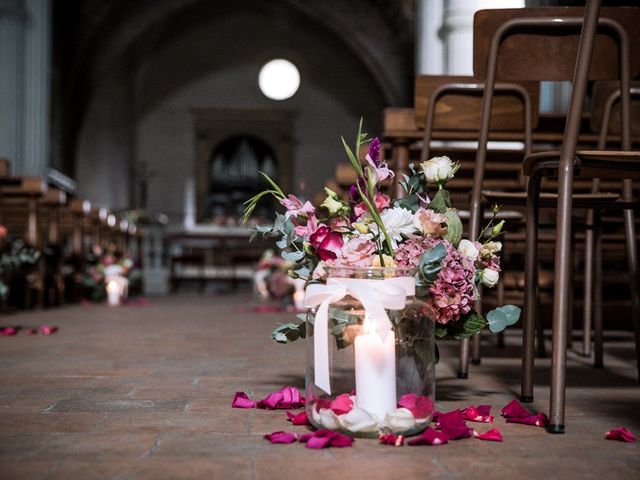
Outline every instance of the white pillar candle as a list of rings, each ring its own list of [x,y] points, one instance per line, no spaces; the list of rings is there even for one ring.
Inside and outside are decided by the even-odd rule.
[[[108,282],[106,289],[107,291],[108,306],[116,306],[120,305],[121,297],[122,294],[121,287],[114,279]]]
[[[363,326],[364,332],[356,337],[354,342],[355,358],[356,393],[356,406],[376,416],[380,422],[384,419],[387,413],[396,409],[396,378],[395,355],[395,334],[391,330],[384,342],[375,328],[375,322],[366,314]]]

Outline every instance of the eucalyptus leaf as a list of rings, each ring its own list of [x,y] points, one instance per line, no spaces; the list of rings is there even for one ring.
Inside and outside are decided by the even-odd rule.
[[[419,267],[419,274],[427,285],[431,285],[436,279],[441,269],[442,260],[447,256],[447,248],[441,243],[424,252],[420,260]]]
[[[483,316],[473,311],[471,312],[457,321],[448,322],[445,327],[447,332],[444,338],[456,340],[460,341],[470,337],[479,332],[480,332],[487,322]],[[441,335],[441,332],[436,331],[436,337],[440,333]]]
[[[521,311],[519,307],[512,305],[504,305],[506,306],[499,307],[491,311],[487,315],[487,319],[490,331],[493,333],[497,333],[502,331],[507,327],[517,323],[520,317]]]
[[[298,251],[295,251],[291,252],[282,252],[281,255],[284,260],[290,262],[294,263],[300,260],[305,256],[304,252]]]
[[[420,205],[420,200],[418,196],[414,194],[405,197],[395,202],[395,206],[403,208],[409,210],[414,213],[419,209]]]
[[[288,323],[279,325],[272,333],[272,339],[278,343],[285,343],[292,342],[300,338],[306,338],[306,322],[297,323]]]

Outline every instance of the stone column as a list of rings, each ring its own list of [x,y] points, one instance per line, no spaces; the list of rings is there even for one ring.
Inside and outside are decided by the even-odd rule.
[[[456,75],[472,75],[473,55],[473,16],[479,5],[479,0],[445,0],[443,21],[440,34],[444,41],[444,70],[447,74]]]
[[[416,25],[416,74],[427,74],[436,75],[444,73],[444,46],[439,33],[442,26],[444,0],[418,0],[417,4]]]
[[[24,57],[24,123],[23,136],[24,144],[22,168],[20,173],[28,175],[45,175],[49,162],[49,107],[50,85],[49,81],[51,32],[50,0],[25,0],[25,4],[29,17],[25,26]]]
[[[22,102],[23,70],[22,66],[23,48],[23,26],[27,18],[27,14],[22,1],[0,0],[0,158],[7,158],[12,164],[11,171],[16,172],[16,163],[22,159],[23,151],[22,131],[23,127],[23,107]]]

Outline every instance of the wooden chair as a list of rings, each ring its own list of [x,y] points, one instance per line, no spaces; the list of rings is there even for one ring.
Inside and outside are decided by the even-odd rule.
[[[566,8],[484,11],[476,13],[474,32],[474,49],[490,47],[489,61],[477,63],[474,51],[474,72],[477,77],[487,77],[482,116],[489,116],[494,84],[497,78],[553,80],[573,79],[572,100],[567,119],[561,152],[546,152],[529,155],[523,164],[523,173],[529,177],[527,193],[527,241],[523,365],[523,400],[532,400],[533,376],[533,336],[536,302],[536,270],[538,215],[540,203],[540,181],[543,176],[558,175],[557,216],[557,229],[553,315],[551,397],[549,432],[564,433],[564,420],[566,349],[571,286],[571,222],[573,206],[578,206],[580,202],[573,194],[574,171],[587,178],[600,175],[609,178],[625,178],[638,173],[637,161],[640,155],[632,152],[577,151],[583,104],[588,78],[611,79],[613,74],[621,79],[623,96],[623,148],[629,149],[629,77],[639,72],[640,60],[638,55],[629,56],[629,45],[639,45],[638,13],[640,9],[630,8],[604,9],[599,20],[600,2],[596,0],[588,3],[586,10]],[[630,182],[625,181],[623,201],[613,198],[584,198],[584,208],[619,208],[625,211],[629,265],[632,284],[637,282],[637,261],[630,186]],[[636,284],[632,286],[632,302],[636,315],[639,309]],[[562,33],[582,27],[580,37]],[[480,145],[486,144],[486,136],[481,133]],[[620,53],[617,57],[610,54],[614,48]],[[506,53],[498,61],[498,51]],[[634,320],[634,326],[640,329],[640,323]]]
[[[454,138],[457,132],[471,132],[476,135],[482,125],[480,118],[484,85],[474,81],[472,77],[452,76],[429,76],[423,75],[416,78],[415,99],[416,122],[418,127],[424,127],[423,145],[420,158],[421,162],[428,160],[431,153],[431,142],[435,128],[448,130],[449,137]],[[488,134],[510,133],[510,137],[501,136],[502,140],[522,140],[524,144],[524,154],[529,155],[532,150],[532,127],[537,123],[539,86],[537,82],[528,82],[524,84],[508,83],[499,83],[495,85],[496,98],[491,107],[491,119]],[[485,215],[482,207],[476,212],[463,211],[470,205],[462,203],[461,218],[469,217],[469,236],[473,239],[477,238],[480,230],[480,224]],[[458,374],[459,378],[468,378],[469,348],[469,339],[461,342]],[[472,363],[480,364],[480,337],[476,336],[473,342]],[[500,219],[521,220],[523,215],[516,211],[506,211],[500,213]],[[481,300],[476,300],[475,311],[482,312]],[[518,178],[512,178],[516,183],[515,188],[520,188],[519,169],[517,167]],[[516,165],[513,161],[501,162],[500,166]],[[499,303],[504,296],[503,283],[499,293]],[[488,173],[489,164],[485,163],[483,173]],[[477,167],[477,161],[470,164],[474,172]],[[522,151],[515,151],[516,156],[521,156]],[[507,184],[509,180],[502,178],[503,184]],[[450,183],[455,188],[455,180]]]

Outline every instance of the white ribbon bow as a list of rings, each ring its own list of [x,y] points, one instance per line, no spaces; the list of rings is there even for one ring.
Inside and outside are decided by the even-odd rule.
[[[375,323],[378,333],[384,341],[392,328],[390,320],[385,309],[400,310],[406,307],[406,297],[415,295],[415,281],[413,277],[396,277],[382,280],[342,278],[329,278],[326,284],[312,284],[307,287],[304,304],[307,309],[318,306],[314,326],[314,350],[315,384],[327,393],[331,394],[329,371],[328,338],[328,309],[330,304],[337,302],[349,295],[361,303],[365,311]]]

